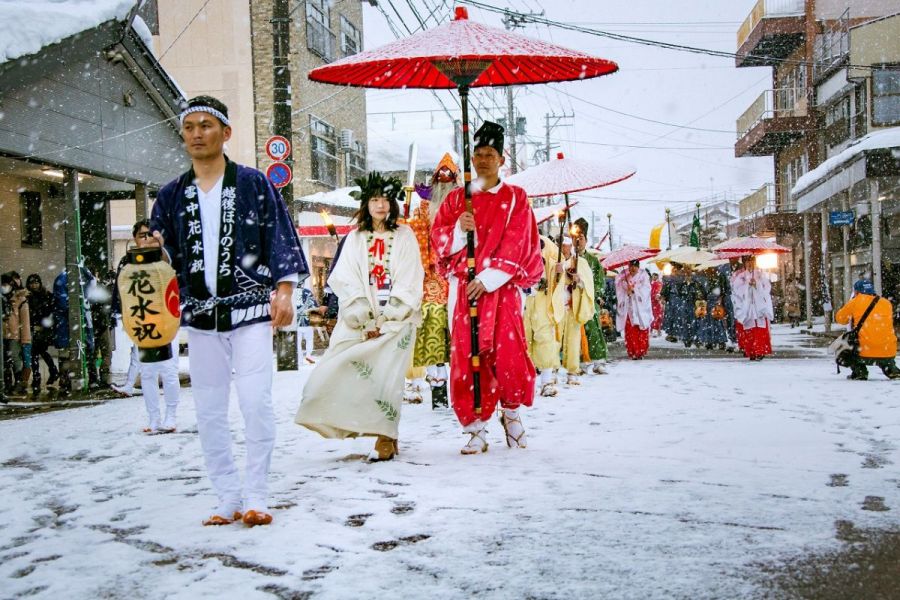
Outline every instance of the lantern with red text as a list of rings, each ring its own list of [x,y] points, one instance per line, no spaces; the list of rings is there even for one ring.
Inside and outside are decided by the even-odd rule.
[[[171,343],[177,334],[180,323],[180,303],[179,290],[175,272],[171,266],[162,260],[162,251],[158,248],[138,248],[128,250],[128,261],[119,274],[117,283],[122,305],[123,327],[138,349],[141,362],[159,362],[173,357]]]

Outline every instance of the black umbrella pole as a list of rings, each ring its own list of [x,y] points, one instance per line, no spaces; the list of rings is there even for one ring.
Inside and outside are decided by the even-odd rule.
[[[471,363],[473,378],[473,406],[476,416],[481,414],[480,362],[479,347],[479,322],[477,300],[469,298],[469,305],[471,353]],[[461,100],[462,122],[464,191],[466,211],[474,214],[471,197],[471,183],[472,177],[470,167],[471,160],[469,138],[468,103],[469,87],[460,85],[459,92]],[[466,237],[467,263],[467,281],[471,283],[476,277],[475,266],[475,246],[474,231],[468,231]]]

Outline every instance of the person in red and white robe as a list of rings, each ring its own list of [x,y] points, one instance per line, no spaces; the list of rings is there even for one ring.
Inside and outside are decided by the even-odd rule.
[[[743,259],[743,269],[733,272],[731,283],[736,329],[740,345],[747,357],[752,361],[757,361],[772,353],[771,339],[769,325],[774,316],[771,294],[771,285],[768,274],[755,266],[755,258],[748,256]]]
[[[653,314],[651,298],[651,285],[649,277],[646,271],[641,269],[638,261],[632,261],[627,268],[619,273],[616,277],[617,312],[616,321],[617,328],[624,336],[628,356],[634,360],[639,360],[646,354],[649,348],[649,340],[650,328],[653,321]]]
[[[432,242],[439,261],[439,268],[450,280],[448,309],[451,334],[451,359],[450,394],[454,410],[470,439],[461,451],[465,455],[487,451],[486,430],[488,422],[499,402],[507,444],[511,447],[525,448],[525,432],[517,408],[533,404],[535,369],[528,355],[522,312],[522,290],[537,285],[544,273],[537,225],[523,189],[499,181],[499,169],[503,164],[503,127],[487,121],[475,134],[473,162],[478,178],[472,185],[472,213],[466,210],[463,187],[452,190],[436,214],[432,231]],[[481,397],[481,414],[476,413],[474,405],[469,308],[467,299],[476,299],[478,308]],[[475,278],[471,283],[467,281],[466,231],[475,231]]]

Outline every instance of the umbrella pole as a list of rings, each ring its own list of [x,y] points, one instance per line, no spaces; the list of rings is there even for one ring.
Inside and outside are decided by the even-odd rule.
[[[473,378],[473,407],[476,415],[481,415],[481,406],[479,326],[477,299],[469,299],[471,354],[471,363]],[[462,121],[463,154],[464,193],[466,211],[474,214],[471,197],[471,164],[469,133],[468,102],[469,86],[461,85],[458,89],[461,101]],[[475,265],[475,254],[474,231],[470,231],[466,234],[467,266],[467,281],[471,282],[476,278]]]

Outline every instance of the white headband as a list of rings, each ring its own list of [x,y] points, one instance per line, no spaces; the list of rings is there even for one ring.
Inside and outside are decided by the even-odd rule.
[[[199,112],[206,112],[219,119],[225,126],[230,126],[230,123],[227,117],[221,112],[211,107],[199,105],[198,106],[190,107],[183,111],[180,116],[180,123],[182,126],[185,118],[188,114]]]

